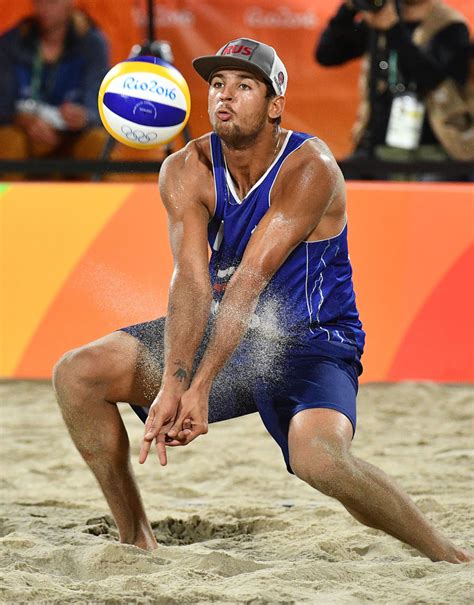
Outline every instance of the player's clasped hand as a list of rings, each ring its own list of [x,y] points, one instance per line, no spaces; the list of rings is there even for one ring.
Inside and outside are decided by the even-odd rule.
[[[208,392],[200,392],[192,387],[182,395],[180,405],[179,412],[172,427],[167,432],[167,436],[171,441],[167,444],[172,446],[179,445],[186,445],[200,435],[208,433]]]
[[[150,408],[144,431],[144,435],[139,456],[139,461],[142,465],[147,459],[152,443],[156,442],[157,455],[162,466],[167,464],[166,447],[187,445],[198,436],[208,432],[208,396],[199,396],[190,389],[179,398],[160,392]]]

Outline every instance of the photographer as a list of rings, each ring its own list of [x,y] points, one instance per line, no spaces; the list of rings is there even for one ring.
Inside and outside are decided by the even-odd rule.
[[[352,59],[364,56],[361,77],[361,101],[353,133],[356,147],[352,157],[408,161],[419,160],[441,160],[451,157],[462,159],[473,159],[472,121],[463,95],[469,73],[469,33],[464,16],[439,0],[346,0],[324,30],[315,52],[316,60],[324,66],[340,65]],[[460,124],[458,114],[455,121],[449,112],[458,111],[462,119]]]

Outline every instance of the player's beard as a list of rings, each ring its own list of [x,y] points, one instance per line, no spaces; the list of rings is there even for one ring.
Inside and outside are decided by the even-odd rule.
[[[258,118],[256,118],[254,123],[249,126],[247,124],[243,127],[232,120],[224,123],[217,119],[212,121],[213,130],[224,142],[229,148],[242,149],[249,147],[256,139],[267,123],[267,114],[262,112],[262,115]]]

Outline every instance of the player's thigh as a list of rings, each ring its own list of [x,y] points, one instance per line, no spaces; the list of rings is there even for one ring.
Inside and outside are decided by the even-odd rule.
[[[65,354],[56,365],[53,376],[53,384],[60,398],[64,394],[82,393],[86,396],[96,396],[111,402],[131,402],[143,405],[149,405],[159,389],[161,378],[161,369],[158,363],[151,357],[146,349],[136,338],[122,331],[117,331]]]
[[[164,344],[165,318],[161,317],[155,320],[127,327],[123,329],[127,336],[131,336],[139,343],[133,384],[127,390],[127,399],[119,399],[133,404],[133,408],[142,420],[147,418],[148,409],[159,389],[164,366]],[[237,417],[255,412],[257,408],[253,396],[251,367],[253,364],[247,353],[246,347],[242,346],[234,354],[218,375],[213,383],[209,399],[209,422],[213,423]],[[207,347],[210,334],[210,324],[206,329],[201,343],[196,352],[193,368],[193,373],[197,368]]]
[[[213,383],[210,394],[208,412],[209,424],[231,419],[256,412],[257,408],[255,401],[254,386],[252,378],[246,364],[250,363],[245,354],[236,352],[219,373]],[[128,332],[136,337],[144,346],[137,364],[136,384],[141,392],[158,391],[164,363],[163,344],[164,323],[154,323],[153,325],[143,324],[127,328]],[[148,409],[153,397],[147,401],[136,399],[132,401],[125,400],[133,404],[133,409],[144,422],[148,414]],[[206,349],[209,337],[209,329],[207,329],[203,339],[196,353],[193,368],[193,372],[197,369]]]
[[[356,426],[356,400],[358,387],[357,370],[354,364],[322,358],[316,359],[308,366],[302,366],[299,373],[295,371],[293,386],[291,417],[288,429],[288,448],[292,466],[304,464],[310,460],[320,459],[328,454],[339,455],[349,450]]]
[[[231,358],[229,363],[223,368],[216,378],[212,386],[209,398],[209,409],[208,411],[209,423],[219,422],[236,418],[256,412],[257,408],[252,381],[245,378],[245,373],[238,374],[236,370],[236,365]],[[242,370],[242,366],[237,369]]]
[[[342,413],[334,409],[321,407],[304,409],[297,413],[290,421],[288,439],[290,454],[292,458],[304,456],[314,450],[318,450],[322,447],[328,447],[348,450],[351,446],[353,431],[352,425],[348,417]]]

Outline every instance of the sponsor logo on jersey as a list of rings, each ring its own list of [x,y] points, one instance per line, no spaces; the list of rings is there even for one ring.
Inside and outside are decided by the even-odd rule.
[[[237,268],[236,266],[231,266],[225,269],[220,269],[217,271],[216,278],[220,281],[213,284],[213,290],[216,294],[220,295],[224,292],[229,281],[232,276],[235,272]]]

